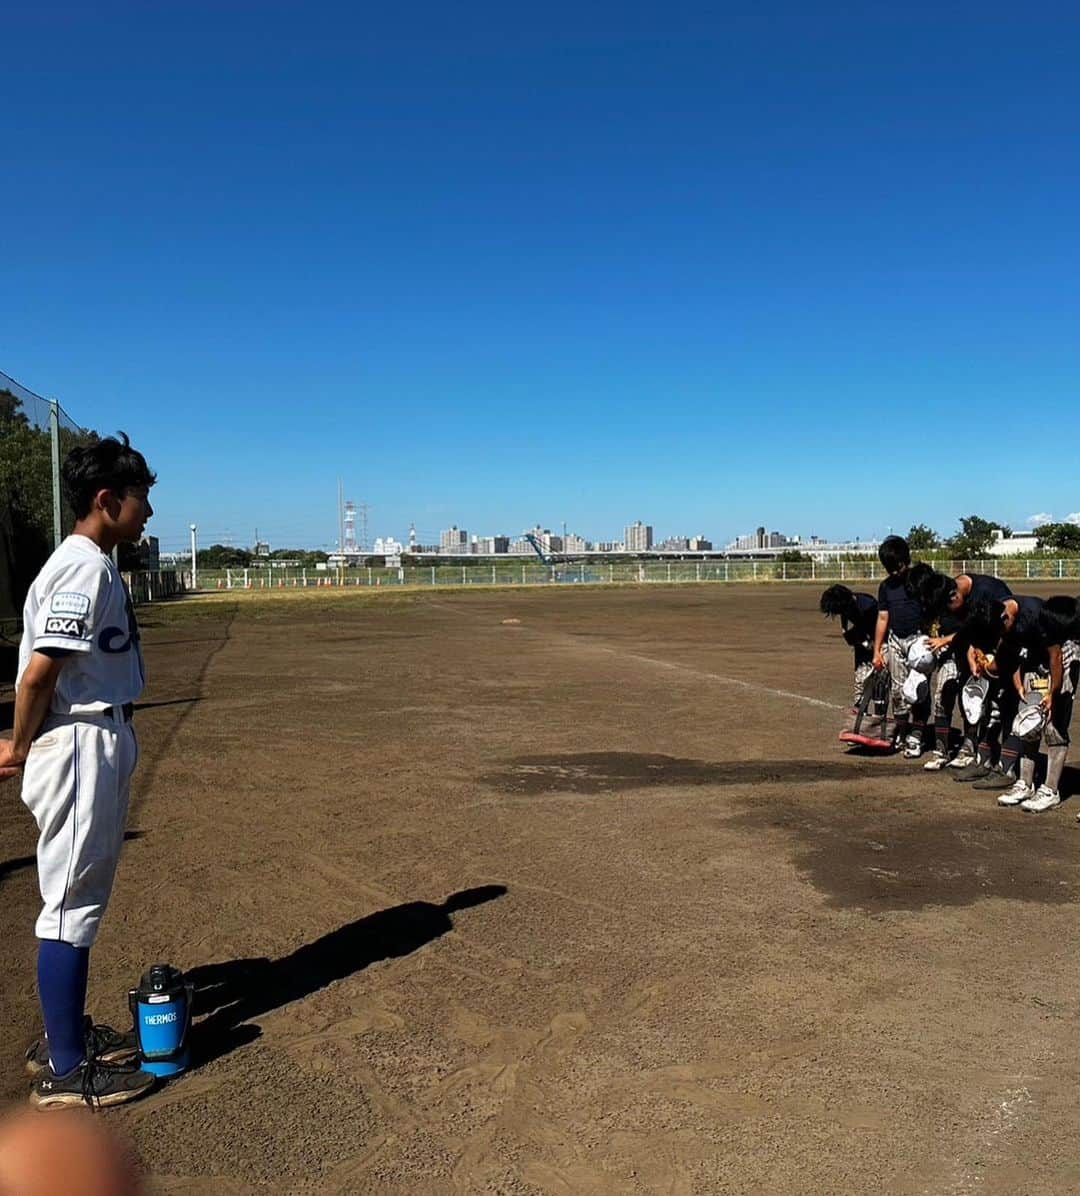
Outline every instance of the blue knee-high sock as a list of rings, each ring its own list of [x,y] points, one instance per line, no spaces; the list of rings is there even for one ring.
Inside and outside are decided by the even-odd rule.
[[[38,985],[52,1068],[56,1075],[65,1075],[83,1061],[85,1052],[84,1033],[84,1015],[90,948],[76,947],[64,942],[42,940],[39,945],[38,966]]]

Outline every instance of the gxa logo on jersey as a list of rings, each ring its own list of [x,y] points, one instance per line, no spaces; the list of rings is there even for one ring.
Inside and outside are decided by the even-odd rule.
[[[74,638],[82,638],[85,631],[85,624],[83,620],[76,618],[50,616],[45,621],[45,634],[63,636]]]

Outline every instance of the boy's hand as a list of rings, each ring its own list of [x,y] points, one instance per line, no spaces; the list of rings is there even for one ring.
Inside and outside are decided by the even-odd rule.
[[[886,664],[884,656],[881,652],[875,652],[873,663],[873,668],[878,671],[882,670]]]
[[[0,743],[0,782],[12,779],[21,774],[25,760],[15,755],[11,740],[3,739]]]
[[[1047,718],[1049,719],[1052,713],[1053,697],[1053,692],[1049,692],[1041,699],[1040,706]]]
[[[949,641],[948,637],[940,637],[930,637],[928,641],[930,650],[935,653],[948,645]]]

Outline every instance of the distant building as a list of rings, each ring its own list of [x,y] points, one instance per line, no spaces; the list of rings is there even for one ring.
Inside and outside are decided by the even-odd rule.
[[[535,550],[525,537],[530,534],[535,537],[544,553],[558,553],[564,551],[562,537],[552,533],[550,529],[546,529],[537,524],[520,538],[510,543],[509,548],[510,553],[517,553],[534,554]]]
[[[158,572],[162,563],[158,538],[153,536],[143,536],[137,544],[124,543],[118,544],[118,567],[123,572]],[[187,555],[190,561],[190,550]]]
[[[397,541],[391,537],[385,538],[376,538],[372,551],[374,555],[399,556],[404,551],[404,547],[402,543]]]
[[[253,555],[258,558],[265,558],[269,557],[271,551],[269,542],[256,540],[252,550]]]
[[[624,551],[624,546],[623,542],[615,541],[598,541],[595,546],[596,552],[620,552]]]
[[[626,526],[624,530],[624,540],[626,551],[635,552],[649,551],[653,544],[653,528],[649,525],[645,525],[637,520],[634,524]]]
[[[495,536],[473,537],[473,552],[478,554],[489,555],[507,553],[509,546],[509,537],[497,535]]]
[[[469,552],[469,540],[467,531],[454,525],[449,529],[441,531],[439,552],[446,554],[464,554]]]
[[[986,555],[993,557],[1009,557],[1030,555],[1037,551],[1037,536],[1033,533],[1017,533],[1007,538],[1001,529],[994,528],[993,533],[993,539],[987,550]]]
[[[760,549],[777,548],[782,548],[790,546],[798,541],[793,541],[783,534],[778,532],[768,532],[765,527],[758,527],[752,535],[741,536],[727,546],[729,551],[752,551]]]
[[[653,546],[657,551],[668,552],[677,552],[688,551],[690,543],[689,538],[685,537],[669,537],[669,538]]]
[[[584,538],[574,533],[568,533],[566,537],[564,548],[565,552],[577,554],[583,553],[588,550],[588,543]]]
[[[691,537],[689,541],[689,550],[696,552],[710,552],[714,549],[711,541],[700,535],[699,536]]]

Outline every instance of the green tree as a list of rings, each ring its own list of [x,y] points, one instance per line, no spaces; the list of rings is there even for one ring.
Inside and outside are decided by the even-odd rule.
[[[207,569],[242,568],[249,566],[253,558],[252,553],[243,549],[215,544],[207,548],[198,550],[198,563],[200,568]]]
[[[1005,525],[991,522],[977,515],[972,515],[960,519],[960,531],[947,541],[947,546],[955,559],[977,559],[985,555],[994,538],[993,531],[999,529],[1009,538],[1013,532]]]
[[[919,524],[911,527],[907,534],[906,538],[913,555],[931,552],[941,547],[941,539],[935,530],[924,524]]]
[[[10,389],[0,389],[0,430],[7,434],[12,425],[26,426],[28,422],[26,415],[21,409],[21,401]]]
[[[809,556],[796,549],[786,549],[777,555],[776,560],[782,563],[808,563],[813,559]]]
[[[1064,553],[1080,553],[1080,524],[1067,523],[1050,523],[1039,526],[1034,530],[1037,538],[1037,548],[1058,551]]]

